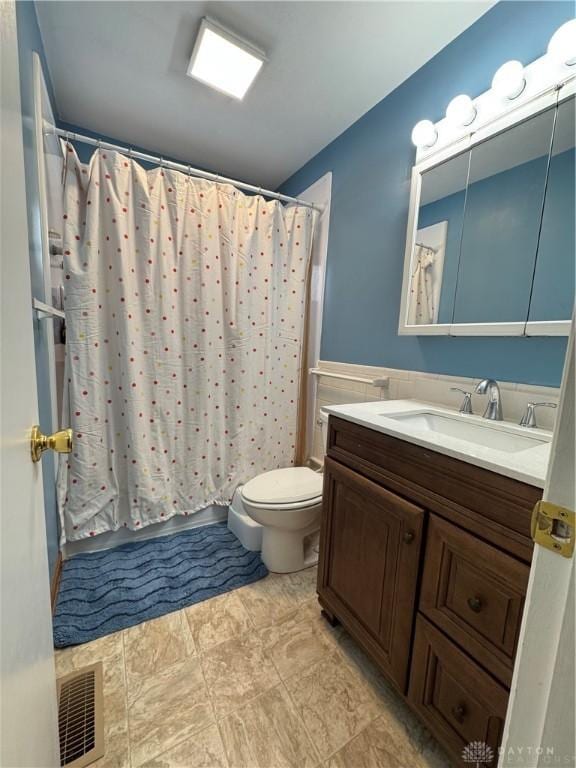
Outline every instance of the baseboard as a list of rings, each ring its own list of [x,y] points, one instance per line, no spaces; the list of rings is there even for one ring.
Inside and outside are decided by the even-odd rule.
[[[61,574],[62,570],[62,562],[63,562],[61,553],[59,551],[55,566],[54,571],[51,582],[51,605],[52,613],[54,613],[57,598],[60,585]]]

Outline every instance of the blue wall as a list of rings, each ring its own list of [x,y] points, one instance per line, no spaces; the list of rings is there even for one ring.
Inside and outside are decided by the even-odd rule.
[[[333,176],[330,231],[321,353],[322,359],[477,377],[488,376],[501,380],[558,386],[561,376],[567,340],[561,338],[401,337],[397,334],[411,171],[416,154],[410,140],[412,127],[420,119],[440,120],[449,101],[460,92],[476,96],[489,88],[495,70],[508,59],[521,59],[525,64],[544,54],[551,35],[561,24],[574,16],[574,3],[561,0],[525,2],[503,0],[311,160],[280,187],[280,191],[294,196],[330,170]]]
[[[32,290],[34,297],[44,300],[40,212],[35,149],[33,91],[33,67],[32,58],[34,50],[40,55],[46,80],[53,104],[52,90],[42,42],[33,3],[26,0],[20,0],[16,4],[17,31],[18,39],[25,169]],[[55,469],[53,452],[49,451],[43,457],[43,477],[49,570],[52,578],[59,548],[59,529],[54,474]],[[40,329],[39,324],[35,323],[34,333],[40,424],[44,433],[49,434],[56,429],[57,425],[52,425],[48,354],[45,336]]]

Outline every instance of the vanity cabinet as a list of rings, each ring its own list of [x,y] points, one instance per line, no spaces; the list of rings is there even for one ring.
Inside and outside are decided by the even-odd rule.
[[[530,530],[531,509],[542,494],[540,489],[330,415],[325,473],[318,584],[319,601],[328,620],[340,622],[373,659],[460,766],[463,748],[471,741],[483,741],[495,751],[501,739],[532,553]]]

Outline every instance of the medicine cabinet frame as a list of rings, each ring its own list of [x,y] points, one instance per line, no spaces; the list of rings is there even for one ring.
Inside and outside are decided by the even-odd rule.
[[[409,207],[398,334],[403,335],[497,336],[569,336],[571,320],[529,321],[527,317],[524,321],[505,322],[408,324],[409,295],[418,223],[423,174],[464,153],[469,152],[475,147],[495,136],[552,108],[558,108],[562,102],[576,94],[576,77],[562,84],[541,93],[497,118],[487,121],[469,134],[434,152],[424,151],[425,157],[412,167]],[[538,249],[534,258],[538,259]],[[552,143],[553,133],[550,138]]]

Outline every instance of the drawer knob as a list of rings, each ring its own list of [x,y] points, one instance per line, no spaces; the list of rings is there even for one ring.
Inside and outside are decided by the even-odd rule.
[[[457,721],[461,723],[464,719],[467,713],[466,708],[464,704],[459,704],[452,708],[452,713],[454,717]]]
[[[415,537],[413,531],[408,531],[404,533],[403,538],[404,543],[408,544],[412,543]]]
[[[483,606],[482,600],[477,596],[468,598],[467,603],[469,607],[473,612],[478,613],[480,612]]]

